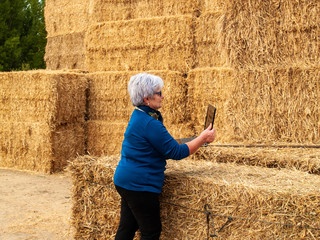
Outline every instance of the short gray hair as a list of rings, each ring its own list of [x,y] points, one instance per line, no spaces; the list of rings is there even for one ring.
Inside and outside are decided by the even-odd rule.
[[[162,79],[158,76],[152,75],[154,74],[142,73],[138,73],[140,74],[133,75],[130,79],[129,83],[128,84],[128,89],[132,105],[135,106],[143,105],[144,103],[143,99],[146,97],[153,97],[154,93],[159,89],[163,89],[162,88],[164,84]]]

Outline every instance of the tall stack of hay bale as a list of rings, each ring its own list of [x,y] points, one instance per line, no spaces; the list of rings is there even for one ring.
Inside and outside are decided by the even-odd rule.
[[[86,107],[85,102],[87,85],[87,81],[84,75],[79,73],[70,73],[54,71],[29,71],[25,72],[12,72],[0,74],[0,142],[1,146],[0,151],[0,166],[49,173],[61,170],[67,165],[67,161],[75,158],[80,154],[84,154],[85,148],[84,118]]]
[[[163,110],[166,126],[175,138],[198,135],[203,127],[207,104],[211,103],[217,107],[215,126],[218,132],[215,144],[314,145],[320,143],[319,85],[320,31],[320,5],[319,1],[205,0],[92,0],[85,2],[74,0],[63,3],[59,0],[47,0],[46,13],[48,40],[46,59],[49,69],[78,68],[88,71],[89,90],[87,96],[87,149],[90,154],[100,156],[120,153],[123,135],[132,110],[127,92],[127,85],[130,75],[144,71],[160,75],[166,84],[163,90],[166,97]],[[259,238],[292,239],[312,239],[320,237],[319,208],[320,201],[319,184],[320,149],[288,148],[236,148],[208,147],[200,150],[192,159],[169,165],[162,199],[163,239],[206,239],[216,233],[219,239],[255,239]],[[71,165],[74,178],[74,222],[77,239],[112,239],[119,220],[119,199],[112,185],[112,175],[119,156],[100,159],[81,157]],[[282,168],[281,172],[270,168]],[[204,209],[207,203],[211,208]],[[238,166],[238,164],[255,166]]]

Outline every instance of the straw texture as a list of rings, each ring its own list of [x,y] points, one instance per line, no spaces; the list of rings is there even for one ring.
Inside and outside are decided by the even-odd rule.
[[[73,69],[86,69],[85,62],[85,46],[84,42],[85,38],[85,31],[81,32],[77,32],[61,35],[52,36],[47,38],[46,52],[44,58],[46,62],[46,67],[48,70]]]
[[[86,39],[86,63],[87,67],[90,72],[101,71],[136,71],[159,70],[170,70],[186,72],[193,67],[193,38],[192,31],[193,25],[192,16],[184,15],[179,16],[129,20],[125,21],[114,21],[106,22],[90,26],[87,32]]]
[[[220,164],[198,160],[183,160],[178,162],[169,161],[167,168],[166,178],[161,199],[161,215],[163,226],[163,231],[161,239],[207,239],[208,226],[204,206],[208,203],[211,214],[218,215],[212,218],[219,239],[255,239],[259,238],[294,239],[313,239],[320,236],[319,230],[302,228],[307,227],[319,228],[319,209],[320,193],[318,187],[320,180],[319,176],[295,171],[266,169],[257,167],[239,166],[231,164]],[[76,227],[76,239],[113,239],[119,220],[120,200],[114,188],[112,178],[120,156],[112,156],[96,159],[89,156],[83,156],[74,161],[70,167],[74,181],[73,197],[74,201],[73,214],[73,220]],[[229,219],[223,216],[232,216],[233,220],[218,233],[217,231]],[[209,226],[209,234],[213,233],[212,222]],[[293,225],[289,226],[278,225],[279,223]]]
[[[261,66],[273,64],[280,64],[284,65],[303,62],[309,64],[319,64],[320,48],[320,16],[319,18],[320,5],[319,1],[282,1],[278,0],[272,1],[249,0],[243,1],[227,1],[227,11],[225,16],[224,35],[224,46],[229,52],[229,58],[233,67]]]
[[[84,119],[86,108],[85,92],[87,88],[87,80],[83,74],[53,71],[29,71],[27,72],[12,72],[0,74],[0,100],[2,103],[0,106],[0,137],[1,153],[0,164],[1,166],[45,172],[52,172],[60,170],[67,164],[67,160],[74,158],[79,154],[84,154]]]
[[[189,102],[188,109],[193,109],[191,117],[195,130],[195,134],[199,134],[203,127],[207,104],[210,103],[217,107],[217,118],[215,122],[215,127],[221,132],[221,136],[218,132],[217,141],[221,143],[284,143],[319,144],[320,138],[319,100],[320,100],[319,82],[320,74],[319,67],[313,66],[300,66],[295,65],[285,67],[255,68],[236,70],[229,68],[197,68],[189,72],[188,77],[188,88]]]
[[[69,34],[73,32],[81,32],[87,29],[90,23],[90,4],[94,1],[71,0],[67,1],[59,0],[47,0],[44,10],[45,24],[48,37],[53,37],[53,36]]]
[[[126,20],[142,18],[150,18],[164,16],[182,15],[193,14],[199,11],[202,1],[190,0],[142,0],[120,1],[114,1],[96,0],[92,3],[92,13],[91,15],[94,22],[116,21],[121,20]]]
[[[248,148],[242,147],[219,147],[219,145],[215,146],[212,144],[211,146],[199,149],[192,158],[196,160],[199,159],[216,162],[227,163],[235,163],[241,165],[259,166],[269,168],[286,169],[297,170],[314,174],[320,175],[320,148],[290,148],[290,144],[288,148],[266,147],[252,147]]]

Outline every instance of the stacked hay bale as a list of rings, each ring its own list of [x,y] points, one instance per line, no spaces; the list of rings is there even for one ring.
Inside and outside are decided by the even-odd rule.
[[[164,93],[167,99],[162,110],[168,130],[177,138],[199,134],[202,129],[208,102],[218,108],[215,126],[218,130],[216,144],[320,144],[319,85],[320,3],[316,1],[274,1],[248,0],[240,1],[178,0],[120,0],[92,0],[78,5],[79,15],[73,19],[71,14],[78,10],[66,6],[59,16],[71,19],[78,22],[80,27],[77,45],[81,52],[77,65],[59,64],[54,56],[68,56],[61,49],[46,58],[47,62],[53,60],[52,68],[80,68],[90,71],[89,78],[87,137],[87,151],[94,155],[108,155],[120,152],[124,131],[132,110],[126,88],[130,76],[137,72],[144,71],[160,75],[165,81]],[[212,221],[222,230],[218,234],[219,239],[250,239],[254,238],[297,239],[311,239],[319,237],[319,190],[309,184],[319,185],[319,150],[264,148],[207,148],[201,150],[192,160],[169,165],[163,195],[162,215],[164,231],[161,239],[204,239],[213,234]],[[85,157],[72,164],[74,180],[74,221],[77,239],[110,239],[114,236],[119,217],[119,199],[112,185],[113,170],[120,157],[95,160]],[[75,45],[65,37],[74,29],[62,32],[56,40],[66,42],[65,49],[70,48],[71,56]],[[54,0],[47,0],[47,17],[53,8]],[[208,216],[202,208],[208,203],[212,208]],[[47,50],[53,50],[54,43],[49,36]],[[231,165],[227,162],[259,166],[259,167]],[[267,169],[271,167],[288,168],[295,171]],[[232,222],[225,225],[227,218]],[[204,163],[198,159],[209,160]]]
[[[85,93],[87,86],[87,82],[85,76],[79,73],[66,73],[54,71],[29,71],[27,72],[12,72],[0,74],[0,99],[1,103],[0,110],[0,143],[1,147],[0,152],[0,166],[20,169],[38,171],[48,173],[61,170],[67,165],[67,161],[73,159],[80,154],[84,154],[85,146],[84,120],[85,112]]]
[[[186,73],[194,66],[194,43],[193,38],[194,16],[199,10],[199,1],[139,1],[91,1],[92,12],[92,23],[86,33],[86,66],[90,74],[90,91],[88,104],[89,108],[88,135],[88,153],[95,155],[115,154],[120,152],[124,132],[131,113],[133,109],[130,102],[127,90],[127,86],[130,76],[139,72],[147,72],[159,75],[164,79],[165,83],[164,93],[166,98],[163,110],[166,127],[173,136],[177,138],[192,134],[192,127],[189,122],[190,118],[190,112],[187,108],[187,90]],[[114,9],[118,9],[116,15]]]
[[[189,73],[189,81],[190,97],[193,108],[203,110],[194,115],[195,130],[198,133],[203,121],[207,102],[211,102],[218,106],[217,117],[223,119],[223,127],[217,124],[217,128],[222,130],[224,136],[219,136],[218,141],[226,143],[235,142],[267,143],[280,142],[306,143],[319,144],[320,137],[319,99],[320,101],[319,81],[320,73],[319,68],[320,48],[319,35],[320,37],[319,16],[320,6],[319,2],[291,1],[279,1],[265,2],[258,0],[247,0],[243,1],[226,1],[222,8],[204,10],[197,20],[195,35],[196,66]],[[221,69],[221,84],[227,81],[227,93],[215,91],[206,91],[207,88],[214,90],[217,72]],[[231,68],[233,73],[224,77],[225,67]],[[222,95],[225,101],[219,102],[216,95]]]
[[[320,194],[319,190],[320,178],[316,175],[287,170],[280,171],[272,169],[257,167],[239,166],[202,161],[184,160],[176,162],[169,161],[163,192],[161,196],[161,215],[163,226],[162,239],[209,239],[211,235],[216,234],[218,239],[316,239],[320,237],[319,227],[320,225],[319,210]],[[113,179],[114,171],[120,156],[112,156],[95,159],[88,156],[79,157],[71,166],[74,181],[73,198],[78,204],[73,207],[73,224],[77,230],[75,239],[114,239],[119,220],[120,199],[114,188]]]
[[[44,9],[47,34],[47,42],[45,55],[46,67],[51,70],[64,69],[86,69],[85,62],[85,45],[84,43],[86,30],[90,22],[89,12],[90,8],[90,1],[72,0],[73,1],[53,0],[48,0]]]

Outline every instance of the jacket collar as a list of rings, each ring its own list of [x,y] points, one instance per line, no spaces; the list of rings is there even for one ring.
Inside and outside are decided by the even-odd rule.
[[[163,119],[161,114],[160,111],[157,111],[153,109],[148,106],[143,105],[139,105],[137,108],[140,110],[141,110],[157,120],[158,120],[162,122],[163,122]]]

